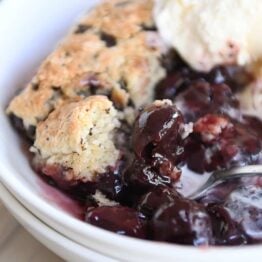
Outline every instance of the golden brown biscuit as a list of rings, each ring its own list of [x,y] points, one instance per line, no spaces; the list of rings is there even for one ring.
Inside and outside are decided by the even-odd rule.
[[[120,153],[114,144],[114,133],[120,124],[117,118],[117,111],[113,106],[112,102],[105,96],[90,96],[88,98],[76,101],[66,102],[58,107],[48,116],[46,120],[37,125],[36,133],[36,137],[34,145],[30,150],[36,154],[35,161],[36,165],[47,166],[56,166],[61,167],[68,172],[64,172],[64,180],[87,181],[94,181],[97,174],[105,172],[108,167],[114,167],[117,161],[120,157]]]
[[[160,60],[167,52],[167,48],[155,30],[152,15],[153,0],[107,0],[87,14],[71,32],[68,36],[42,64],[33,80],[29,83],[22,93],[14,98],[8,107],[7,112],[14,115],[22,120],[25,127],[36,126],[38,122],[43,120],[62,102],[78,97],[83,98],[95,94],[101,94],[109,96],[118,108],[124,108],[130,103],[137,108],[153,100],[153,88],[166,74]]]

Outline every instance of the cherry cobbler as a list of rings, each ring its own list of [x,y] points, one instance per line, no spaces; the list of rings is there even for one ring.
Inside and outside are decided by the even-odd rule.
[[[72,30],[68,36],[42,64],[32,80],[9,104],[7,112],[14,126],[29,139],[32,156],[32,167],[47,182],[79,202],[85,209],[83,220],[93,225],[124,235],[145,239],[199,246],[206,245],[239,245],[262,243],[262,177],[233,179],[222,183],[207,192],[205,196],[197,200],[187,199],[187,183],[196,188],[200,185],[191,181],[201,181],[217,170],[252,164],[262,164],[262,104],[256,102],[262,94],[258,79],[262,76],[259,63],[253,67],[241,67],[233,64],[215,67],[209,73],[198,72],[189,67],[174,50],[165,44],[158,32],[152,17],[153,0],[109,0],[92,9]]]

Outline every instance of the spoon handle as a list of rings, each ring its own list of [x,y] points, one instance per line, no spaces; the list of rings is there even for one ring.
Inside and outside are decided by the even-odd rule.
[[[240,167],[236,167],[226,170],[215,171],[212,175],[213,177],[214,175],[215,180],[221,180],[221,181],[233,178],[244,176],[249,176],[260,175],[260,172],[262,176],[262,165],[250,165],[246,166]]]
[[[193,193],[188,196],[191,199],[198,199],[205,195],[205,194],[208,190],[224,181],[234,178],[237,178],[249,176],[262,176],[262,165],[250,165],[241,167],[236,167],[226,170],[222,170],[213,172],[210,176],[208,180],[198,189]]]

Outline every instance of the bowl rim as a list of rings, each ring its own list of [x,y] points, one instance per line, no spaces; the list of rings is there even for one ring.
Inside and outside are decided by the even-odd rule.
[[[46,239],[46,240],[55,242],[57,246],[61,248],[67,248],[71,247],[70,252],[75,253],[73,254],[84,259],[90,258],[99,260],[103,259],[103,261],[108,262],[115,262],[116,260],[112,258],[106,257],[102,254],[99,254],[96,252],[76,243],[62,235],[58,232],[53,229],[43,222],[22,205],[8,190],[0,181],[0,198],[3,202],[5,206],[16,219],[32,234],[44,245],[45,245],[44,241],[40,238],[42,237]],[[51,245],[47,247],[55,253],[58,250]],[[57,254],[62,255],[61,251]],[[64,255],[63,258],[67,258]]]

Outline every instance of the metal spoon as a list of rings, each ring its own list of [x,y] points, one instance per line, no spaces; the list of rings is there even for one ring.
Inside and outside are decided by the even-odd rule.
[[[262,165],[247,165],[249,166],[237,167],[226,170],[217,171],[213,172],[207,181],[198,189],[193,193],[188,196],[187,197],[191,199],[198,199],[205,195],[205,193],[212,188],[217,185],[224,181],[234,178],[239,178],[255,176],[262,176]]]

